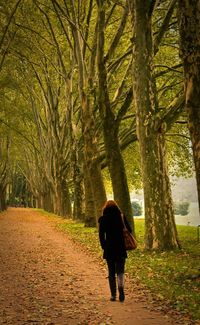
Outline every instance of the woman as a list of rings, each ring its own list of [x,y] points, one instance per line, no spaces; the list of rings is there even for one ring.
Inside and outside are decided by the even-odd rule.
[[[116,276],[117,274],[117,279],[119,295],[119,299],[122,303],[125,299],[124,290],[124,276],[125,260],[127,257],[124,241],[123,232],[123,223],[122,218],[124,218],[124,222],[128,230],[132,232],[131,228],[126,219],[122,214],[117,204],[114,200],[108,200],[105,205],[103,209],[103,215],[99,219],[99,237],[101,246],[103,250],[103,258],[107,260],[108,269],[109,277],[108,275],[110,289],[111,293],[111,301],[116,301]]]

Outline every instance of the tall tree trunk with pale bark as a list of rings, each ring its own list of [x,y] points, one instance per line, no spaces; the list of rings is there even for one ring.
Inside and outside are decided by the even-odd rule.
[[[77,21],[76,12],[75,8],[74,3],[71,2],[72,17],[73,21],[72,32],[74,38],[75,50],[78,67],[78,79],[79,95],[81,107],[81,117],[82,127],[84,146],[84,155],[86,171],[86,178],[87,176],[92,190],[91,194],[94,197],[90,199],[95,202],[93,214],[97,226],[98,222],[98,219],[101,215],[103,206],[106,200],[106,193],[101,172],[101,168],[97,158],[98,158],[98,150],[96,137],[95,132],[94,114],[93,109],[94,108],[93,99],[91,95],[91,92],[89,80],[89,75],[85,65],[83,49],[82,36],[78,27],[79,25]],[[90,218],[89,214],[86,218]]]
[[[189,1],[183,0],[179,1],[179,20],[180,42],[180,56],[183,62],[185,83],[185,94],[186,108],[188,115],[188,124],[192,143],[193,153],[196,175],[198,193],[199,209],[200,211],[200,4],[199,0]]]
[[[78,219],[84,221],[85,217],[84,206],[84,189],[83,178],[84,180],[83,173],[83,166],[82,168],[83,163],[81,163],[81,159],[82,155],[80,157],[77,146],[76,141],[74,141],[74,147],[72,156],[73,166],[73,184],[74,182],[73,191],[73,217],[74,219]]]
[[[145,209],[145,249],[151,249],[155,248],[164,249],[173,249],[179,246],[177,232],[174,217],[173,208],[170,185],[168,174],[165,143],[165,128],[159,119],[156,87],[153,77],[153,51],[150,6],[151,8],[151,0],[142,1],[136,0],[131,3],[134,38],[134,45],[133,54],[134,58],[133,65],[133,87],[135,103],[137,131],[140,149],[144,193]]]

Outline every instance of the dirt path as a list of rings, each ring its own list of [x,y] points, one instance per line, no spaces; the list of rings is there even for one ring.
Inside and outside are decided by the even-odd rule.
[[[105,269],[83,250],[80,245],[76,244],[65,234],[55,229],[55,222],[29,209],[14,208],[0,214],[0,324],[21,325],[29,324],[62,325],[96,325],[100,324],[131,325],[164,325],[175,324],[175,320],[156,312],[150,311],[145,303],[137,302],[137,293],[127,293],[125,303],[109,302],[109,293]]]

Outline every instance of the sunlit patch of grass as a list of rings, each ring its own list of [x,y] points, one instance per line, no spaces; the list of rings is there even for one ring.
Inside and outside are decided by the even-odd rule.
[[[182,247],[182,250],[168,251],[164,252],[154,251],[149,252],[139,248],[137,251],[129,253],[129,258],[127,262],[127,271],[131,274],[133,278],[138,280],[154,293],[153,295],[168,304],[180,311],[188,314],[195,319],[200,319],[200,249],[200,245],[197,241],[197,231],[196,227],[186,226],[177,226],[178,232]],[[141,225],[141,219],[139,222],[135,220],[136,234],[143,232],[143,225]],[[139,246],[141,243],[140,238],[138,235],[139,241]]]
[[[200,243],[197,242],[197,231],[196,227],[188,226],[177,226],[180,241],[182,246],[182,250],[168,251],[164,252],[156,251],[144,251],[144,220],[135,219],[135,228],[138,244],[138,249],[128,253],[129,258],[127,260],[126,269],[133,281],[141,284],[152,292],[154,298],[159,301],[178,310],[184,314],[190,315],[192,319],[200,319]],[[60,220],[57,224],[58,228],[67,233],[76,241],[82,244],[89,251],[99,257],[103,255],[99,243],[98,236],[98,232],[96,228],[86,228],[83,223],[73,221],[60,218],[56,218]]]

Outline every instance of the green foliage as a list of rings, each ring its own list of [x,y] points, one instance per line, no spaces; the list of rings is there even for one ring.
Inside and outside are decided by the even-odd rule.
[[[176,215],[181,215],[183,216],[188,214],[189,207],[190,203],[188,202],[175,202],[174,207],[174,211]]]
[[[123,156],[125,164],[126,171],[127,175],[128,183],[130,191],[134,189],[141,189],[142,187],[141,174],[140,158],[139,151],[139,147],[138,142],[135,142],[131,144],[123,151]]]
[[[112,186],[110,177],[109,173],[108,168],[104,168],[102,171],[102,174],[105,187],[107,193],[112,194]]]
[[[190,177],[193,175],[194,169],[193,157],[192,154],[190,138],[188,129],[187,124],[186,124],[179,123],[174,125],[166,137],[167,140],[168,158],[170,170],[170,174],[173,176],[182,177],[180,176],[186,177]],[[180,122],[184,122],[184,118],[180,118]]]
[[[132,209],[133,213],[133,216],[141,216],[143,211],[143,210],[141,206],[138,202],[134,201],[135,202],[131,202]]]
[[[164,252],[156,251],[149,252],[143,249],[144,231],[144,220],[135,220],[135,227],[138,244],[138,249],[133,252],[129,252],[129,258],[127,259],[126,270],[130,275],[134,284],[138,285],[139,281],[141,288],[150,290],[153,296],[154,300],[165,308],[173,308],[194,319],[200,319],[200,311],[198,307],[200,304],[200,284],[199,280],[200,274],[200,246],[197,242],[196,227],[186,226],[177,226],[180,240],[183,248],[181,250]],[[96,256],[96,258],[102,257],[102,253],[98,239],[98,232],[96,228],[87,228],[81,223],[56,218],[58,228],[69,234],[72,239],[82,244],[84,248]]]
[[[183,202],[179,204],[179,207],[180,215],[187,215],[188,213],[189,206],[189,202]]]
[[[78,142],[82,151],[80,119],[80,101],[77,93],[78,75],[77,56],[68,18],[64,17],[65,5],[54,6],[52,1],[22,1],[11,23],[1,50],[1,55],[6,54],[0,77],[0,92],[1,108],[0,117],[4,122],[0,123],[0,135],[4,138],[8,137],[12,139],[9,153],[13,167],[19,166],[28,179],[36,193],[41,189],[38,184],[44,183],[41,176],[47,176],[51,183],[56,173],[60,173],[56,164],[59,160],[57,152],[59,148],[58,144],[63,138],[62,147],[60,152],[65,153],[65,163],[73,164],[68,146],[74,136],[71,132],[70,122],[71,118]],[[125,27],[117,45],[110,58],[106,58],[108,52],[119,28],[124,11],[124,6],[119,2],[106,2],[105,55],[106,65],[108,73],[109,96],[115,117],[124,103],[125,94],[132,85],[132,69],[128,67],[131,60],[131,52],[120,61],[119,58],[123,56],[131,46],[132,41],[131,15],[127,16]],[[159,112],[165,111],[169,104],[182,89],[183,75],[181,66],[173,67],[180,64],[176,12],[174,12],[168,29],[165,33],[161,43],[153,61],[154,71],[158,93],[158,106]],[[187,127],[184,123],[186,119],[184,115],[180,117],[181,123],[175,123],[171,129],[166,135],[169,167],[171,175],[182,176],[191,176],[193,171],[192,150]],[[77,19],[83,44],[85,70],[89,71],[90,63],[98,61],[90,55],[96,53],[96,41],[95,29],[97,21],[97,3],[93,3],[90,20],[88,15],[89,11],[90,1],[74,2]],[[128,145],[123,151],[129,189],[141,189],[142,185],[141,179],[140,154],[137,141]],[[95,62],[92,79],[91,104],[95,110],[95,125],[100,153],[103,153],[102,128],[98,115],[98,110],[95,103],[98,90],[98,84],[97,67]],[[119,139],[122,144],[128,129],[136,134],[136,127],[133,103],[122,120],[119,127]],[[171,1],[167,0],[158,4],[153,15],[153,34],[156,39]],[[1,23],[0,32],[2,36],[13,8],[13,1],[0,1],[0,13]],[[109,174],[106,168],[103,173],[107,192],[112,192]],[[72,175],[69,173],[68,177],[71,184]],[[69,16],[72,9],[69,5]],[[58,159],[52,162],[55,155]],[[51,113],[48,115],[48,106]],[[52,32],[48,21],[51,23]]]
[[[30,199],[31,194],[28,188],[28,186],[26,178],[20,173],[17,172],[10,175],[10,181],[12,185],[9,191],[8,202],[7,202],[9,206],[31,206]]]

